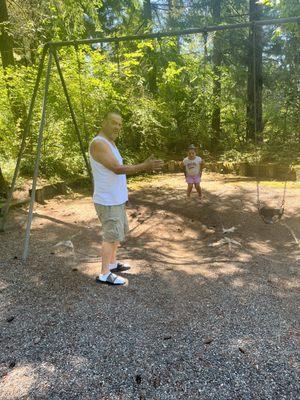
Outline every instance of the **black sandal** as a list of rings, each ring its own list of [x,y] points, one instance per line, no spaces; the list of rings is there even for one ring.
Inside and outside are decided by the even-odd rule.
[[[114,272],[123,272],[128,270],[132,267],[129,266],[126,266],[126,264],[118,263],[117,262],[117,266],[109,271]]]

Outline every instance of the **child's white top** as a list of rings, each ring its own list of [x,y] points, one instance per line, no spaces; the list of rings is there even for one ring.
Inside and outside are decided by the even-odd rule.
[[[200,166],[202,162],[202,158],[198,156],[196,156],[195,159],[189,159],[188,157],[184,158],[183,163],[185,167],[186,171],[186,174],[189,176],[195,176],[200,175]]]
[[[93,199],[94,203],[107,206],[120,205],[125,203],[128,199],[128,194],[126,176],[125,174],[116,174],[102,165],[102,164],[93,159],[90,153],[90,160],[92,171],[94,183],[94,190]],[[110,146],[112,152],[120,164],[123,165],[123,160],[117,148],[109,141],[102,136],[97,136],[91,141],[102,141],[106,143]]]

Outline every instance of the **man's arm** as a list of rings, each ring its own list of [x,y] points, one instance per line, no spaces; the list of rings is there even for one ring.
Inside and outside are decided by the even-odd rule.
[[[140,164],[132,165],[121,165],[116,158],[112,152],[108,144],[102,141],[94,141],[91,145],[90,150],[92,158],[116,174],[124,174],[129,175],[138,173],[143,171],[154,170],[160,170],[163,165],[163,161],[159,160],[154,160],[153,157],[149,157],[146,161]]]

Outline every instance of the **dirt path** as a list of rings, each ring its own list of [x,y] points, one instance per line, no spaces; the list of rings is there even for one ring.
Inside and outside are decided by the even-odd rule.
[[[190,201],[185,199],[185,183],[181,175],[171,174],[132,182],[128,212],[131,230],[127,241],[120,250],[120,256],[134,267],[126,276],[128,284],[121,288],[101,288],[95,285],[94,278],[99,270],[101,232],[89,194],[85,192],[57,198],[37,206],[32,230],[30,259],[25,266],[20,261],[26,214],[21,210],[12,211],[7,233],[1,234],[0,293],[1,297],[0,366],[0,399],[36,398],[70,399],[296,399],[299,387],[297,380],[298,365],[297,338],[299,271],[300,208],[299,199],[300,189],[292,188],[287,192],[285,217],[279,225],[263,225],[255,209],[255,184],[250,180],[210,173],[205,175],[203,183],[205,200],[200,205],[195,194]],[[270,205],[279,205],[283,189],[264,185],[260,197]],[[72,240],[76,257],[67,246],[52,247],[57,243]],[[223,228],[232,228],[236,231],[223,235]]]

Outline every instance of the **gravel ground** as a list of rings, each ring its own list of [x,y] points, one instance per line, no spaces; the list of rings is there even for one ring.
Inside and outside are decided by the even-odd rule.
[[[286,216],[282,223],[272,226],[263,224],[254,210],[255,186],[252,182],[228,179],[216,174],[207,174],[203,183],[205,199],[201,206],[195,198],[185,201],[185,184],[181,175],[171,174],[135,184],[128,212],[131,228],[130,236],[120,250],[121,257],[133,267],[124,277],[128,280],[124,287],[97,286],[94,279],[99,269],[101,231],[89,196],[84,192],[49,200],[45,206],[37,204],[32,233],[30,258],[25,265],[20,260],[26,213],[21,209],[12,211],[7,233],[0,235],[0,399],[137,399],[270,400],[299,398],[299,251],[300,224],[299,211],[299,189],[288,190]],[[279,200],[281,189],[263,187],[262,197],[271,204]],[[226,236],[241,244],[217,244],[223,238],[222,225],[227,228],[236,226],[236,231]],[[75,258],[68,247],[53,245],[71,239],[75,250]]]

